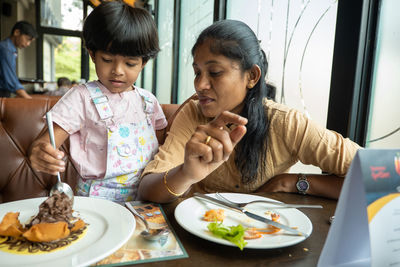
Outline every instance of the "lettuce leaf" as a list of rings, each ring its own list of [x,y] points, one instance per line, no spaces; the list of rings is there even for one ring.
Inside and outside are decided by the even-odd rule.
[[[242,250],[247,243],[247,242],[244,241],[244,237],[246,229],[240,224],[236,226],[226,226],[221,223],[215,222],[208,224],[208,228],[212,234],[216,236],[227,240],[236,245]]]

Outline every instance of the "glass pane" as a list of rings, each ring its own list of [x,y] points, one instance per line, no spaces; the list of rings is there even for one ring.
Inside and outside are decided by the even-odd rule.
[[[369,116],[366,147],[375,148],[396,148],[400,147],[400,120],[398,104],[400,97],[400,78],[399,74],[400,66],[400,52],[399,48],[400,38],[400,21],[398,18],[398,11],[400,8],[400,2],[396,0],[382,0],[381,5],[377,30],[377,37],[373,70],[371,102]]]
[[[59,28],[71,30],[82,30],[83,20],[83,0],[41,0],[41,26]]]
[[[144,80],[143,89],[145,89],[151,92],[152,92],[153,82],[153,73],[154,59],[152,59],[148,61],[145,67],[142,72],[144,76]]]
[[[202,30],[213,23],[213,15],[214,1],[212,0],[195,1],[189,0],[181,0],[181,19],[179,57],[179,67],[178,74],[179,72],[178,91],[178,103],[182,103],[188,98],[195,93],[193,82],[194,78],[194,74],[192,66],[192,62],[191,49],[194,44],[197,37]]]
[[[135,83],[133,84],[136,86],[141,88],[143,87],[142,84],[142,75],[143,71],[141,72],[140,72]]]
[[[69,37],[54,35],[45,34],[43,41],[43,70],[44,80],[49,81],[56,81],[60,77],[66,77],[71,80],[75,80],[79,81],[81,77],[81,39],[76,37]]]
[[[93,81],[98,79],[96,72],[94,63],[93,62],[90,57],[89,55],[89,81]],[[89,15],[93,10],[93,8],[89,5],[88,4],[87,11],[87,15]]]
[[[138,85],[140,84],[136,83],[136,86],[140,87],[149,91],[152,92],[153,86],[153,77],[154,73],[153,69],[154,63],[154,59],[150,59],[152,60],[149,60],[144,68],[141,73],[143,78],[142,85],[140,86]],[[151,14],[153,14],[154,0],[148,0],[150,1],[146,1],[146,6]],[[153,18],[154,20],[154,15]],[[138,79],[140,78],[139,76]]]
[[[270,0],[266,1],[250,0],[246,1],[236,0],[228,0],[227,17],[229,18],[243,21],[251,27],[261,41],[261,46],[266,53],[269,64],[267,79],[277,87],[277,100],[306,113],[321,125],[326,126],[334,42],[337,6],[337,2],[330,0],[310,1],[296,0],[276,1]]]
[[[89,81],[97,80],[98,78],[96,73],[95,66],[93,62],[89,56]]]
[[[266,54],[269,64],[267,80],[277,87],[276,100],[305,113],[320,125],[326,126],[328,106],[335,31],[337,7],[337,1],[327,0],[312,1],[296,0],[282,0],[278,1],[270,0],[249,0],[245,1],[237,0],[227,0],[227,18],[241,20],[250,26],[256,34],[261,42],[261,46]],[[298,164],[292,168],[291,172],[312,172],[321,170],[313,166]]]
[[[173,46],[172,42],[173,38],[174,8],[174,0],[165,0],[159,1],[158,14],[158,31],[159,35],[160,51],[157,57],[157,66],[156,95],[160,103],[167,104],[171,102],[172,70],[173,50]]]

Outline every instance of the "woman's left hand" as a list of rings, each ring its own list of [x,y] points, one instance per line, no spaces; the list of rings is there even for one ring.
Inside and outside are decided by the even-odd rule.
[[[339,177],[334,175],[316,174],[307,174],[307,180],[309,183],[309,188],[306,194],[320,196],[334,199],[338,199],[344,181],[343,177]],[[256,192],[281,192],[298,193],[297,189],[296,184],[298,180],[298,174],[288,173],[283,173],[273,177],[260,187]]]
[[[284,173],[275,176],[270,179],[263,185],[258,189],[257,188],[256,192],[297,192],[296,186],[295,185],[298,179],[297,176],[293,174]]]

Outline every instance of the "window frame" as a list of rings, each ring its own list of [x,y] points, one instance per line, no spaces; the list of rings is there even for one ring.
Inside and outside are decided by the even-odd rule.
[[[338,7],[332,70],[330,94],[328,111],[327,128],[334,130],[349,138],[362,146],[365,146],[366,140],[372,88],[371,87],[373,62],[376,36],[378,13],[381,0],[355,0],[351,1],[338,1]]]

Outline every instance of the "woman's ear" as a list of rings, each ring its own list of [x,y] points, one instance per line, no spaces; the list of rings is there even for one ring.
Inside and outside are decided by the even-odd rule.
[[[248,78],[247,87],[247,88],[251,89],[252,88],[256,85],[259,80],[261,76],[261,70],[259,66],[255,64],[254,64],[252,68],[250,69]]]

